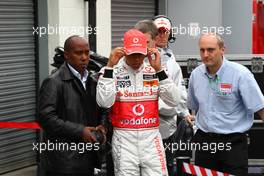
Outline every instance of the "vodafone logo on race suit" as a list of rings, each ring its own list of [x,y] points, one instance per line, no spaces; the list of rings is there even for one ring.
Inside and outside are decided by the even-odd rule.
[[[131,102],[127,101],[121,102],[123,101],[116,101],[112,109],[110,116],[112,123],[114,127],[123,128],[144,128],[155,127],[159,126],[158,109],[158,101],[156,100],[143,101],[137,102],[135,104],[134,100]]]
[[[147,118],[142,117],[138,118],[126,119],[121,119],[120,122],[122,125],[128,125],[127,127],[131,127],[130,125],[133,125],[134,127],[139,125],[143,127],[148,127],[148,125],[152,125],[151,124],[156,126],[156,125],[158,122],[157,118]]]
[[[139,125],[156,124],[157,122],[157,118],[144,118],[142,115],[144,114],[145,110],[145,109],[144,105],[141,104],[137,104],[133,106],[132,111],[134,115],[138,116],[142,116],[143,117],[137,118],[127,119],[123,119],[121,120],[121,124],[130,125]]]
[[[139,104],[135,105],[132,109],[133,113],[137,116],[139,116],[143,115],[145,110],[143,105],[142,104]]]

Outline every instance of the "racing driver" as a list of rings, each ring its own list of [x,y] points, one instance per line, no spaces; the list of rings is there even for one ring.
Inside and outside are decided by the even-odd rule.
[[[101,70],[102,74],[99,78],[97,88],[97,93],[96,98],[100,107],[111,108],[110,119],[114,128],[112,140],[112,152],[114,163],[115,176],[168,176],[165,155],[161,136],[158,128],[159,124],[158,109],[158,100],[159,96],[167,105],[174,107],[179,103],[181,94],[180,90],[166,74],[161,65],[159,51],[155,48],[147,48],[147,39],[143,33],[135,29],[131,29],[124,34],[124,47],[116,47],[111,53],[106,67]],[[148,55],[149,65],[144,62],[144,58]],[[124,62],[118,64],[119,60],[124,57]]]

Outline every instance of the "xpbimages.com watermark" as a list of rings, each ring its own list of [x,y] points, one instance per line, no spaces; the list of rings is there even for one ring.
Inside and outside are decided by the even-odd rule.
[[[96,35],[100,32],[98,27],[84,26],[60,26],[56,24],[54,25],[47,24],[49,25],[45,26],[32,27],[32,33],[33,35],[37,35],[40,37],[42,37],[46,35],[61,35],[59,34],[66,35],[70,35],[77,34],[83,36],[87,36],[92,34]],[[192,37],[196,37],[202,35],[200,34],[212,33],[216,33],[220,35],[231,35],[232,33],[232,27],[230,26],[200,26],[199,23],[189,23],[188,25],[184,25],[180,24],[172,27],[171,32],[173,37],[178,37],[176,36],[183,35]]]
[[[41,26],[43,27],[32,27],[32,33],[33,35],[37,35],[40,37],[42,37],[46,35],[61,35],[59,34],[68,35],[77,34],[82,36],[94,34],[96,35],[98,31],[98,27],[94,27],[88,26],[89,27],[79,26],[61,26],[55,25],[53,26],[49,24],[48,23],[47,27]]]
[[[33,145],[32,150],[41,153],[45,151],[76,151],[79,153],[83,153],[86,151],[92,151],[92,150],[96,151],[100,150],[100,144],[98,143],[86,143],[82,142],[78,143],[70,142],[72,143],[61,142],[57,142],[59,141],[52,142],[48,140],[47,142],[33,143]]]
[[[172,27],[171,33],[172,31],[172,36],[176,37],[180,35],[186,35],[192,37],[196,37],[202,35],[200,34],[216,33],[220,35],[231,35],[232,33],[232,27],[230,26],[225,27],[223,26],[200,26],[199,23],[189,23],[188,26],[181,25],[181,24],[177,26]]]
[[[232,149],[231,144],[230,142],[226,143],[220,142],[217,143],[213,142],[209,143],[203,142],[203,143],[185,142],[180,141],[176,143],[164,143],[164,149],[172,153],[179,151],[190,151],[194,150],[199,151],[207,151],[211,153],[215,153],[218,151],[229,151]]]

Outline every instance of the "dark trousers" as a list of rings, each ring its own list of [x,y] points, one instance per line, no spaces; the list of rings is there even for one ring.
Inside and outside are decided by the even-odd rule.
[[[172,150],[165,149],[166,161],[167,165],[168,175],[171,176],[176,175],[173,172],[173,161],[175,157],[175,152],[170,151]],[[173,142],[170,136],[169,138],[165,139],[163,139],[164,149],[165,147],[166,146],[173,144]]]
[[[106,176],[114,176],[114,165],[112,155],[111,148],[111,144],[113,133],[113,128],[110,124],[108,127],[107,140],[108,146],[107,144],[108,149],[107,147],[106,158]]]
[[[206,133],[198,129],[193,139],[192,143],[199,144],[200,146],[196,145],[195,162],[196,165],[215,170],[235,175],[242,176],[248,176],[248,154],[247,137],[245,133],[220,134],[210,133]]]
[[[107,174],[105,175],[110,176],[114,176],[114,168],[113,159],[111,153],[110,153],[106,155],[106,172]]]

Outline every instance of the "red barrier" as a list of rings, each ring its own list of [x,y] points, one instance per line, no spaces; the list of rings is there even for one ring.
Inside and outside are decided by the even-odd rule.
[[[183,165],[183,172],[197,176],[234,176],[232,175],[227,173],[223,173],[218,171],[213,170],[201,167],[187,163],[184,162]]]
[[[41,129],[41,128],[38,123],[34,122],[0,122],[0,128],[11,128],[26,129]]]

